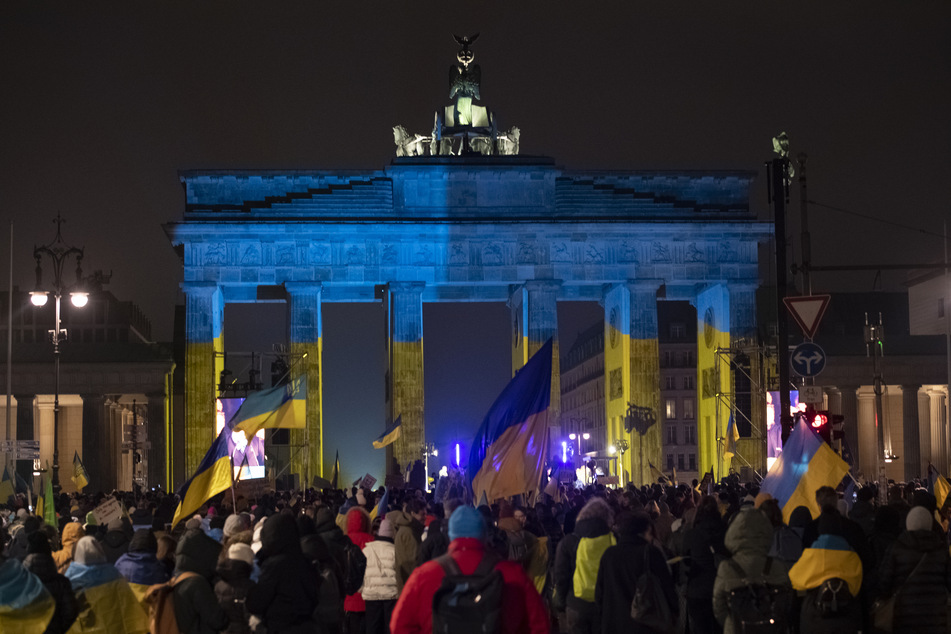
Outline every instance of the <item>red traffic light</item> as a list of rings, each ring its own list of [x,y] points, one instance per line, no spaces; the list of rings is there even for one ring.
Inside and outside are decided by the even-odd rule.
[[[826,414],[822,412],[817,412],[815,416],[811,421],[811,426],[816,429],[819,429],[828,423],[828,418]]]

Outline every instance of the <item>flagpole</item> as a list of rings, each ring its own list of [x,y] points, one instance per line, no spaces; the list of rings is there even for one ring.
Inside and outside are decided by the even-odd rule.
[[[234,464],[232,455],[229,451],[229,458],[231,481],[231,487],[232,499],[233,502],[232,511],[237,514],[236,496],[235,491]]]

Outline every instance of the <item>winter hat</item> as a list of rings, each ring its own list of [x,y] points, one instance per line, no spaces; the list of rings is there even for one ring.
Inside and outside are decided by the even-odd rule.
[[[230,546],[227,553],[229,559],[243,561],[250,565],[253,565],[254,556],[254,552],[249,544],[241,543],[235,543]]]
[[[76,543],[73,558],[76,563],[81,565],[98,564],[104,564],[109,562],[97,539],[91,536],[84,536]]]
[[[199,516],[195,516],[186,521],[185,526],[187,530],[199,529],[201,526],[201,520]]]
[[[86,513],[85,520],[85,524],[88,526],[97,526],[98,524],[96,517],[94,512],[90,511]]]
[[[911,509],[906,519],[906,529],[909,531],[927,531],[931,529],[933,520],[931,514],[925,507],[916,506]]]
[[[28,515],[28,512],[24,509],[22,508],[17,510],[16,515],[17,519],[23,521],[21,520],[25,520]]]
[[[448,532],[451,541],[461,537],[483,538],[485,531],[485,524],[479,512],[475,509],[468,506],[464,506],[455,510],[450,518]]]
[[[223,531],[224,537],[229,537],[246,529],[244,518],[238,514],[234,514],[229,516],[228,516],[224,523]]]
[[[156,538],[150,529],[138,529],[134,534],[131,540],[128,548],[129,552],[142,552],[156,554],[158,547],[158,543]]]
[[[380,524],[378,531],[378,536],[381,537],[393,538],[394,534],[392,523],[388,519],[384,518]]]

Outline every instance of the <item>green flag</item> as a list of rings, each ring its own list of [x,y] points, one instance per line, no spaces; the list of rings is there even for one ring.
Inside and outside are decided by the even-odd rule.
[[[46,478],[44,493],[43,516],[44,522],[58,529],[58,525],[55,508],[53,490],[51,478]]]

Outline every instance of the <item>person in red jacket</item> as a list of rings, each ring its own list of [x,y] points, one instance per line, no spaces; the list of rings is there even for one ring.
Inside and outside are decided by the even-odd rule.
[[[502,560],[496,564],[495,569],[501,572],[505,586],[502,607],[502,633],[507,634],[550,634],[550,620],[540,596],[521,566],[516,562]],[[390,634],[429,634],[432,630],[432,608],[434,595],[441,585],[445,574],[438,561],[432,560],[415,569],[407,581],[395,607],[390,622]],[[472,507],[465,506],[455,510],[449,520],[449,554],[455,560],[463,574],[473,574],[485,554],[485,525],[480,514]]]
[[[358,547],[362,550],[367,543],[373,540],[373,536],[370,532],[370,521],[368,513],[361,507],[357,506],[352,508],[347,512],[346,519],[347,537]],[[365,634],[366,628],[366,609],[365,602],[361,594],[357,593],[346,596],[344,601],[345,621],[345,631],[349,634]]]

